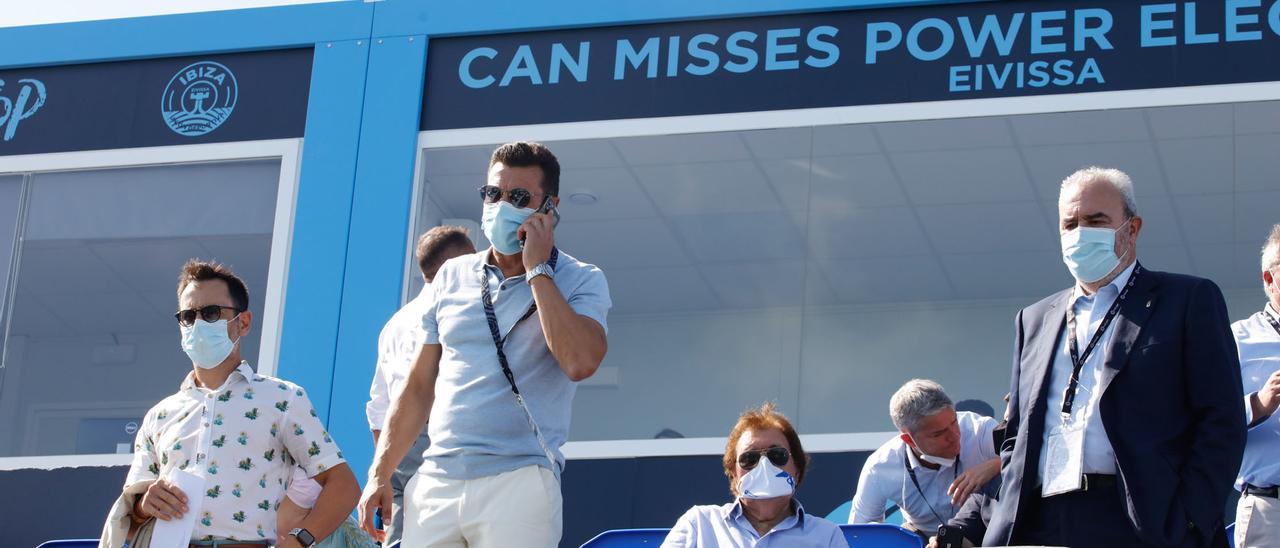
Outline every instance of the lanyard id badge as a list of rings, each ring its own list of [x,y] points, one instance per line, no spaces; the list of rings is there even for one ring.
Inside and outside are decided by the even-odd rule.
[[[1078,490],[1082,488],[1083,464],[1084,421],[1071,421],[1053,429],[1050,433],[1045,447],[1046,455],[1045,477],[1043,479],[1042,496],[1046,497]]]

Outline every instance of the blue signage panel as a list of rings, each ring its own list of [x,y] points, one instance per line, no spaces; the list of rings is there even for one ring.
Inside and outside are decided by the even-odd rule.
[[[1280,80],[1280,0],[1208,0],[1169,2],[1114,0],[1089,2],[1049,0],[936,5],[910,7],[436,39],[431,41],[421,127],[428,130],[508,125],[1072,93]]]
[[[0,72],[0,156],[5,155],[301,137],[304,130],[311,69],[312,49],[287,50],[5,70]]]

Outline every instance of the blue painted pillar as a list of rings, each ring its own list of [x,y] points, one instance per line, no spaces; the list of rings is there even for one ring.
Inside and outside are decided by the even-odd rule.
[[[328,424],[331,433],[338,441],[351,466],[363,482],[374,450],[365,413],[368,390],[375,368],[378,333],[400,304],[408,236],[419,119],[427,46],[425,36],[373,37],[370,52],[348,242],[333,379],[334,386]]]
[[[317,410],[323,412],[330,409],[336,341],[338,333],[357,158],[369,47],[367,39],[316,43],[296,205],[277,374],[305,387]]]

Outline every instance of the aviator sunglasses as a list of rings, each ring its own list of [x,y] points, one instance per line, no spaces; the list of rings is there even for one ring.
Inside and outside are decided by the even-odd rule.
[[[515,188],[505,192],[507,201],[518,208],[526,208],[529,204],[532,198],[533,194],[527,190],[520,188]],[[497,203],[502,198],[504,193],[498,186],[492,185],[485,185],[478,189],[483,200],[487,204]]]
[[[790,457],[789,452],[785,447],[771,447],[766,449],[747,450],[737,456],[737,461],[739,466],[746,471],[756,467],[762,456],[766,456],[774,466],[781,467],[788,463]]]

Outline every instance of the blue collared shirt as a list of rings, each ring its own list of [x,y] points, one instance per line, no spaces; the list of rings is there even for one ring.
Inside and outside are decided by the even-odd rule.
[[[487,275],[498,327],[505,340],[504,350],[519,390],[558,464],[552,471],[558,476],[565,460],[559,450],[567,438],[576,384],[565,375],[549,349],[537,314],[521,321],[533,303],[532,291],[523,275],[504,278],[501,269],[488,263],[489,249],[447,260],[432,281],[433,301],[423,317],[423,344],[439,344],[443,347],[427,431],[432,442],[419,473],[459,480],[467,480],[496,475],[530,465],[552,468],[512,391],[500,365],[481,298],[481,277]],[[603,271],[560,251],[555,265],[553,282],[574,312],[591,319],[607,329],[606,314],[612,303]]]
[[[1116,324],[1114,320],[1097,345],[1087,358],[1081,370],[1077,391],[1069,421],[1073,424],[1084,423],[1082,472],[1087,473],[1115,474],[1117,470],[1114,451],[1104,427],[1099,409],[1104,364]],[[1072,304],[1076,320],[1076,338],[1078,351],[1083,353],[1108,311],[1132,276],[1136,262],[1125,269],[1110,283],[1091,295],[1085,295],[1078,284],[1074,289]],[[1063,336],[1052,366],[1047,397],[1047,412],[1045,416],[1045,448],[1050,434],[1063,425],[1061,410],[1065,393],[1073,368],[1067,338]],[[1046,481],[1048,450],[1040,452],[1039,478]]]
[[[694,506],[681,517],[663,542],[662,548],[704,548],[727,547],[762,548],[849,548],[846,540],[838,526],[823,518],[806,514],[801,504],[793,499],[795,511],[763,536],[758,533],[744,514],[741,503],[737,501],[720,506],[712,505]]]
[[[1280,369],[1280,337],[1264,315],[1268,314],[1276,319],[1276,313],[1269,304],[1264,310],[1232,325],[1238,349],[1243,388],[1245,395],[1244,402],[1247,424],[1254,420],[1248,396],[1261,389],[1273,373]],[[1235,486],[1240,490],[1246,482],[1258,487],[1280,486],[1280,413],[1275,413],[1249,430],[1243,459]]]

